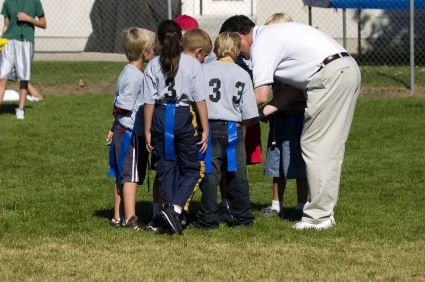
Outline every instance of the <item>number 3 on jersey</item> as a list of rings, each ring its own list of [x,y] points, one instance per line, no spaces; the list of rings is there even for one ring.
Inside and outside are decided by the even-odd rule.
[[[217,102],[220,100],[221,96],[220,87],[221,89],[221,82],[218,78],[214,78],[209,81],[209,86],[212,87],[212,94],[209,95],[209,99],[213,102]],[[244,91],[245,85],[246,84],[239,81],[235,84],[235,87],[238,91],[235,96],[232,97],[232,99],[233,103],[237,105],[240,103],[242,95]]]
[[[170,92],[165,93],[165,98],[172,101],[176,99],[177,95],[177,93],[175,89],[174,90],[175,83],[174,78],[169,78],[165,81],[168,88],[166,89]]]

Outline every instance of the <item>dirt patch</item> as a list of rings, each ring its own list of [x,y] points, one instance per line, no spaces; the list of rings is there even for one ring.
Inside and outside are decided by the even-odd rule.
[[[42,95],[49,96],[81,95],[88,94],[92,95],[109,93],[113,94],[115,90],[115,84],[95,84],[93,85],[86,85],[82,86],[76,85],[69,85],[47,86],[35,86],[41,91]],[[381,87],[376,87],[362,86],[361,91],[361,95],[368,96],[385,96],[410,97],[410,90],[405,88]],[[425,97],[425,87],[417,88],[415,90],[414,96]]]

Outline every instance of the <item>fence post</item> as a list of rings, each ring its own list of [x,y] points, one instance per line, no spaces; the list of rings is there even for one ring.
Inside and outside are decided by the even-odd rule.
[[[414,54],[415,56],[414,39],[414,0],[410,0],[410,96],[414,96],[415,78],[415,59]]]
[[[172,20],[172,9],[171,0],[167,0],[167,14],[168,20]]]

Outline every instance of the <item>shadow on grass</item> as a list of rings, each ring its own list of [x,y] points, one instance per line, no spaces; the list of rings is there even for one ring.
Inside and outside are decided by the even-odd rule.
[[[15,114],[15,108],[19,107],[18,106],[18,104],[12,103],[4,103],[6,104],[2,104],[0,108],[0,114]],[[32,105],[28,105],[28,104],[24,107],[27,109],[32,108]]]
[[[152,217],[152,202],[148,201],[141,201],[136,203],[136,213],[138,217],[139,217],[141,221],[146,223],[151,221]],[[108,208],[106,209],[102,209],[94,211],[94,216],[98,218],[103,218],[112,219],[114,215],[114,208]],[[200,201],[194,201],[190,205],[189,217],[196,220],[196,214],[200,208]],[[253,213],[260,214],[261,210],[267,205],[256,203],[251,203],[251,209]],[[284,215],[289,215],[295,211],[295,207],[284,207]],[[257,216],[256,219],[261,219],[261,217]],[[220,209],[220,204],[219,207]]]

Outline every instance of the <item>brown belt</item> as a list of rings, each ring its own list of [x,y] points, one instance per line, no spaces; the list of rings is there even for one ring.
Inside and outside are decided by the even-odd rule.
[[[351,55],[347,52],[342,52],[340,53],[336,53],[338,54],[331,55],[325,58],[321,64],[320,68],[317,70],[319,71],[326,65],[337,59],[344,57],[348,57]]]

